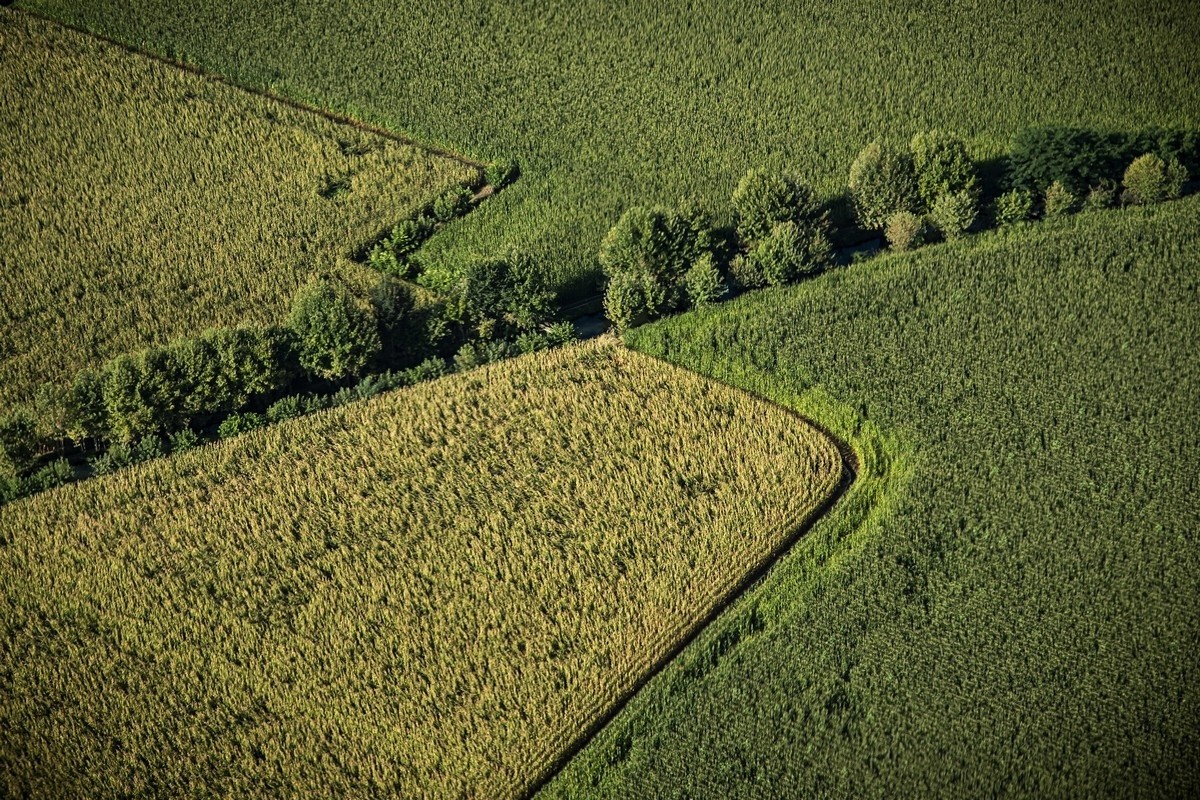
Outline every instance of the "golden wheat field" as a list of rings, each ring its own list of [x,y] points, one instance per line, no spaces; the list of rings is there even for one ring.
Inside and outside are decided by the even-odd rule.
[[[322,118],[28,16],[0,10],[0,205],[0,404],[30,400],[41,381],[68,382],[77,370],[112,356],[218,325],[273,323],[285,315],[292,292],[316,271],[338,272],[357,284],[373,279],[372,272],[346,258],[386,227],[406,217],[447,188],[476,179],[477,168]]]
[[[6,793],[100,796],[148,792],[162,796],[365,796],[516,797],[757,567],[772,557],[836,490],[842,467],[835,445],[805,422],[773,404],[607,342],[594,342],[516,359],[314,415],[0,507],[0,626],[4,628],[0,739]]]

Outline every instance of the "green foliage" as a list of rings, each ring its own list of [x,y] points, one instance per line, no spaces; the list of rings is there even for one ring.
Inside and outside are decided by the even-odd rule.
[[[1133,160],[1125,171],[1123,181],[1127,201],[1134,204],[1149,204],[1179,197],[1183,186],[1188,178],[1186,169],[1179,160],[1172,157],[1166,162],[1155,153],[1146,153]]]
[[[247,413],[234,413],[225,418],[218,427],[217,434],[220,439],[227,439],[262,427],[268,423],[267,417],[257,413],[249,412]]]
[[[548,343],[551,347],[561,346],[577,340],[577,335],[574,325],[568,321],[559,321],[551,324],[546,329],[545,336]]]
[[[192,449],[198,445],[200,441],[198,434],[190,428],[184,428],[172,434],[169,438],[169,449],[172,454],[177,454],[185,452]]]
[[[480,258],[469,262],[463,270],[451,302],[453,317],[471,326],[487,337],[534,330],[552,314],[554,309],[554,293],[545,286],[542,273],[524,256],[514,253],[502,258]]]
[[[1043,213],[1048,218],[1059,217],[1074,212],[1078,204],[1078,198],[1065,184],[1059,181],[1055,181],[1047,188],[1043,197]]]
[[[45,491],[62,485],[70,481],[74,476],[74,470],[65,458],[59,458],[50,462],[30,476],[29,483],[34,491]]]
[[[716,263],[712,253],[703,253],[688,270],[684,277],[684,282],[689,303],[693,306],[701,306],[715,302],[723,298],[727,292],[727,287],[724,279]]]
[[[93,370],[86,369],[79,372],[72,383],[67,399],[66,432],[69,438],[78,443],[88,440],[98,440],[106,435],[108,427],[103,397],[103,392],[100,374]]]
[[[960,190],[939,196],[933,204],[929,215],[933,224],[946,240],[956,240],[965,236],[975,222],[978,215],[979,207],[977,195],[972,190]]]
[[[31,409],[24,407],[16,407],[0,418],[0,477],[15,478],[30,468],[41,447],[37,434],[36,418]]]
[[[1034,208],[1034,196],[1028,189],[1014,188],[998,196],[994,202],[993,214],[997,223],[1001,226],[1009,226],[1032,219]]]
[[[897,211],[919,211],[920,195],[912,157],[908,152],[876,139],[862,150],[851,165],[848,184],[858,224],[865,229],[882,230],[890,216]]]
[[[1111,179],[1104,179],[1089,188],[1088,193],[1084,201],[1084,209],[1089,210],[1103,210],[1112,207],[1117,197],[1117,185]]]
[[[269,422],[275,423],[301,416],[305,411],[305,403],[303,398],[297,395],[293,395],[281,399],[268,407],[265,414]]]
[[[977,179],[974,164],[961,137],[936,130],[916,133],[909,144],[916,174],[919,194],[926,207],[932,209],[942,196],[964,192],[973,193],[977,190]]]
[[[683,213],[660,207],[636,207],[628,209],[604,238],[598,258],[608,280],[605,296],[606,315],[621,330],[681,309],[687,300],[685,277],[689,269],[706,252],[711,242],[702,217],[689,205]]]
[[[300,289],[294,298],[288,326],[294,335],[300,366],[309,374],[319,378],[335,381],[360,375],[379,354],[382,346],[378,326],[371,309],[354,298],[343,284],[319,277]]]
[[[750,257],[755,261],[767,285],[775,286],[793,282],[801,277],[813,274],[826,267],[832,260],[832,247],[822,227],[815,223],[784,222],[776,225],[768,236],[750,253]]]
[[[765,287],[767,282],[760,265],[756,258],[751,255],[738,253],[734,256],[729,265],[730,276],[734,284],[740,289],[747,290]]]
[[[466,213],[469,208],[472,194],[471,190],[461,187],[454,187],[440,194],[434,201],[431,207],[433,219],[439,223],[445,223]]]
[[[888,243],[892,250],[903,251],[918,247],[924,242],[925,228],[925,221],[922,217],[910,211],[899,211],[893,213],[888,219],[885,234]]]
[[[5,12],[0,22],[4,66],[0,71],[0,164],[5,165],[0,209],[0,298],[0,407],[31,402],[39,385],[67,387],[82,369],[99,370],[105,361],[216,327],[277,325],[285,319],[292,294],[321,270],[336,273],[364,294],[379,275],[348,257],[376,236],[380,226],[413,216],[440,192],[473,179],[477,168],[275,102],[24,14]],[[327,174],[353,176],[336,201],[321,198],[317,190]]]
[[[520,175],[519,163],[514,159],[506,159],[489,164],[485,171],[485,179],[487,183],[499,189],[506,187],[515,181]]]
[[[752,247],[771,234],[777,224],[787,222],[799,222],[817,217],[818,210],[817,203],[812,189],[789,175],[776,173],[761,169],[752,169],[743,176],[733,193],[732,200],[738,236],[744,248]]]
[[[1200,596],[1200,544],[1195,525],[1196,476],[1171,467],[1200,459],[1195,398],[1200,390],[1200,355],[1186,345],[1200,325],[1193,265],[1200,262],[1200,197],[1181,202],[973,236],[961,242],[878,260],[784,289],[766,291],[638,329],[626,339],[641,350],[787,404],[842,436],[860,460],[857,481],[766,577],[680,654],[566,768],[538,798],[791,797],[798,787],[820,786],[823,797],[960,796],[965,768],[976,796],[1019,785],[1028,796],[1190,796],[1195,774],[1192,748],[1171,746],[1193,735],[1200,694],[1185,643],[1196,629],[1195,597]]]
[[[134,452],[129,444],[117,441],[113,443],[106,451],[91,461],[92,470],[98,475],[104,475],[113,473],[135,462]]]

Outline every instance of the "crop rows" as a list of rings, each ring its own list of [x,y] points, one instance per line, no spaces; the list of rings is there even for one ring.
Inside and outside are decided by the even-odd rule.
[[[1196,399],[1200,394],[1200,319],[1196,265],[1200,263],[1200,197],[1151,208],[1085,213],[851,266],[798,286],[757,292],[726,304],[636,329],[626,337],[637,348],[800,408],[858,445],[865,466],[852,489],[734,612],[718,621],[651,684],[543,794],[542,798],[709,797],[786,797],[1194,796],[1198,785],[1200,707],[1199,540]],[[861,474],[886,489],[858,509]]]
[[[827,195],[843,191],[852,158],[880,135],[904,141],[915,131],[939,128],[964,134],[978,158],[997,157],[1024,127],[1059,123],[1134,132],[1154,125],[1200,129],[1200,87],[1191,32],[1200,30],[1200,6],[1194,3],[1037,2],[923,3],[891,0],[756,2],[551,3],[484,0],[426,4],[417,11],[386,0],[255,2],[236,0],[137,2],[125,0],[19,0],[22,4],[140,45],[190,59],[212,71],[356,115],[486,161],[515,156],[522,164],[522,180],[463,222],[435,235],[426,258],[431,281],[477,254],[500,255],[512,248],[528,251],[569,294],[596,290],[598,244],[626,207],[675,203],[688,194],[718,206],[749,167],[789,168]]]
[[[0,793],[105,796],[147,792],[161,796],[268,795],[518,796],[692,627],[795,532],[839,484],[840,457],[829,439],[777,406],[606,342],[528,356],[339,408],[23,500],[0,508],[0,661],[6,665],[0,692]]]
[[[294,291],[316,272],[335,272],[364,288],[378,276],[347,258],[387,226],[407,217],[445,189],[478,177],[473,167],[306,113],[10,10],[0,11],[0,120],[6,132],[0,143],[4,177],[0,209],[0,404],[32,401],[41,382],[67,384],[80,368],[96,366],[113,356],[218,326],[281,322]]]

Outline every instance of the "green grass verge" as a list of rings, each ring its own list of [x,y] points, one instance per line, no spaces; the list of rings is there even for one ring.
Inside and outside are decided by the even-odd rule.
[[[785,166],[796,169],[825,192],[840,191],[855,153],[879,134],[907,138],[918,129],[938,126],[967,135],[980,157],[998,156],[1016,131],[1028,125],[1056,123],[1135,130],[1154,124],[1200,127],[1200,84],[1192,31],[1200,29],[1200,5],[1190,2],[992,0],[954,4],[898,0],[751,2],[675,0],[639,3],[470,0],[409,6],[386,0],[269,0],[18,0],[20,4],[158,51],[182,56],[218,73],[378,122],[421,140],[486,159],[517,157],[523,165],[523,179],[468,218],[435,236],[426,252],[434,269],[450,270],[470,255],[524,248],[543,261],[568,293],[588,292],[597,277],[595,257],[601,237],[628,205],[675,201],[691,193],[713,203],[726,201],[740,176],[751,166]]]
[[[1150,209],[1093,213],[849,267],[796,287],[765,291],[631,332],[632,346],[800,408],[847,438],[864,457],[864,478],[761,584],[644,690],[540,796],[544,797],[773,797],[1194,796],[1200,784],[1200,620],[1195,613],[1200,586],[1196,397],[1200,395],[1198,272],[1200,261],[1200,197]]]

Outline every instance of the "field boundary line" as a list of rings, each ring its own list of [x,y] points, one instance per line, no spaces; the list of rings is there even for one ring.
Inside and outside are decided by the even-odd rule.
[[[526,789],[516,796],[524,800],[531,800],[557,777],[628,705],[649,683],[680,657],[683,653],[704,631],[737,603],[773,569],[777,563],[821,521],[851,489],[859,475],[860,465],[858,455],[851,445],[829,431],[827,427],[789,407],[764,396],[738,387],[731,387],[772,405],[817,431],[836,449],[841,465],[840,478],[829,495],[806,515],[795,523],[779,543],[749,568],[724,596],[718,597],[712,609],[693,623],[682,628],[679,638],[659,657],[653,660],[629,688],[619,696],[575,737],[557,757],[528,784]],[[642,355],[675,369],[681,369],[722,385],[728,385],[722,381],[652,355],[637,351]]]
[[[193,63],[127,43],[104,33],[58,19],[38,11],[17,6],[6,6],[10,12],[21,14],[70,30],[121,49],[188,72],[217,83],[223,84],[303,112],[315,114],[335,123],[388,139],[484,171],[488,164],[458,152],[417,140],[411,137],[332,109],[319,106],[294,98],[280,95],[268,89],[240,83],[225,75],[211,71]]]

